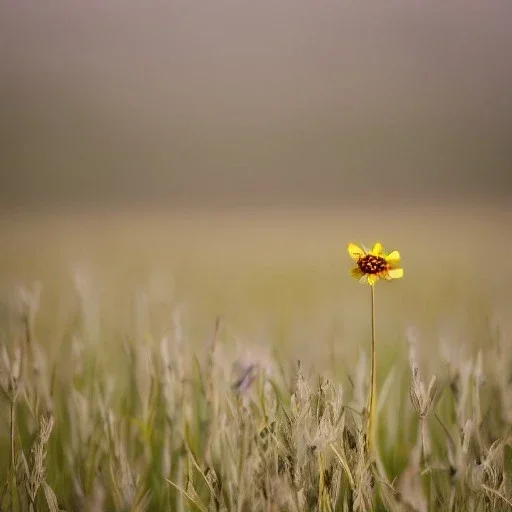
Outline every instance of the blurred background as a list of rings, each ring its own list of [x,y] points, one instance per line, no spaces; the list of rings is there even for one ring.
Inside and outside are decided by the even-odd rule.
[[[512,5],[506,1],[482,2],[475,1],[429,2],[394,0],[386,2],[267,0],[256,2],[228,0],[190,2],[186,0],[139,2],[134,0],[22,2],[0,1],[0,112],[2,184],[0,198],[3,208],[38,209],[97,206],[109,210],[138,206],[169,209],[186,207],[337,206],[368,201],[429,204],[450,201],[506,202],[511,199],[512,131],[512,30]]]
[[[434,333],[445,328],[478,337],[495,313],[510,306],[511,271],[489,260],[499,251],[509,252],[512,190],[512,3],[505,1],[454,0],[450,2],[293,0],[217,1],[53,0],[49,2],[0,0],[0,126],[2,182],[0,188],[0,286],[4,298],[17,283],[44,282],[47,338],[64,336],[55,326],[69,315],[72,275],[91,283],[90,303],[104,306],[102,321],[118,327],[132,322],[133,296],[140,292],[153,316],[158,304],[185,304],[200,337],[211,331],[215,315],[224,314],[246,334],[308,346],[312,339],[367,339],[366,290],[349,280],[348,240],[371,244],[377,239],[404,254],[405,280],[383,288],[382,320],[391,344],[400,338],[409,323],[422,324]]]

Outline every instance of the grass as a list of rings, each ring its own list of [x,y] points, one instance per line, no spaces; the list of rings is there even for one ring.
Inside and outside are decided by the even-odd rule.
[[[0,357],[0,464],[0,510],[271,510],[378,510],[417,511],[510,510],[512,506],[512,358],[509,338],[512,273],[498,264],[512,248],[512,241],[504,237],[511,213],[471,210],[448,212],[395,212],[377,216],[346,213],[174,216],[151,215],[96,217],[3,218],[1,226],[0,290],[2,294]],[[380,287],[376,295],[378,375],[376,457],[368,458],[365,448],[365,407],[369,383],[370,328],[367,308],[367,289],[349,278],[348,240],[370,243],[378,238],[402,253],[405,280]]]

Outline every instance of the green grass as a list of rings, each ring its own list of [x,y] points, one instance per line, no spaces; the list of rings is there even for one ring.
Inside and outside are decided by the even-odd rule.
[[[170,215],[158,214],[4,217],[0,224],[0,386],[0,510],[371,510],[509,510],[512,506],[512,361],[509,337],[512,275],[506,259],[512,245],[508,230],[512,212],[460,209],[452,211],[324,212]],[[406,278],[393,283],[378,283],[376,290],[378,379],[378,450],[376,459],[369,460],[364,451],[364,406],[368,391],[370,336],[368,289],[349,278],[348,240],[370,244],[377,240],[401,251]]]

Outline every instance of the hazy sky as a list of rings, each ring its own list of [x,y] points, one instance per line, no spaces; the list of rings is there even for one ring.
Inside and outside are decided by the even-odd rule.
[[[0,189],[0,204],[6,207],[32,208],[95,203],[112,206],[139,203],[166,206],[341,204],[351,199],[363,200],[378,196],[384,201],[445,201],[449,198],[512,200],[512,2],[471,0],[437,1],[258,0],[182,0],[170,1],[100,0],[0,1],[0,119],[2,183]]]

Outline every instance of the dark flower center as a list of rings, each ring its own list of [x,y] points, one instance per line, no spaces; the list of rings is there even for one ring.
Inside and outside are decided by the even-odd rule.
[[[388,265],[386,261],[383,257],[368,254],[358,259],[357,264],[361,271],[365,274],[379,274],[388,270]]]

